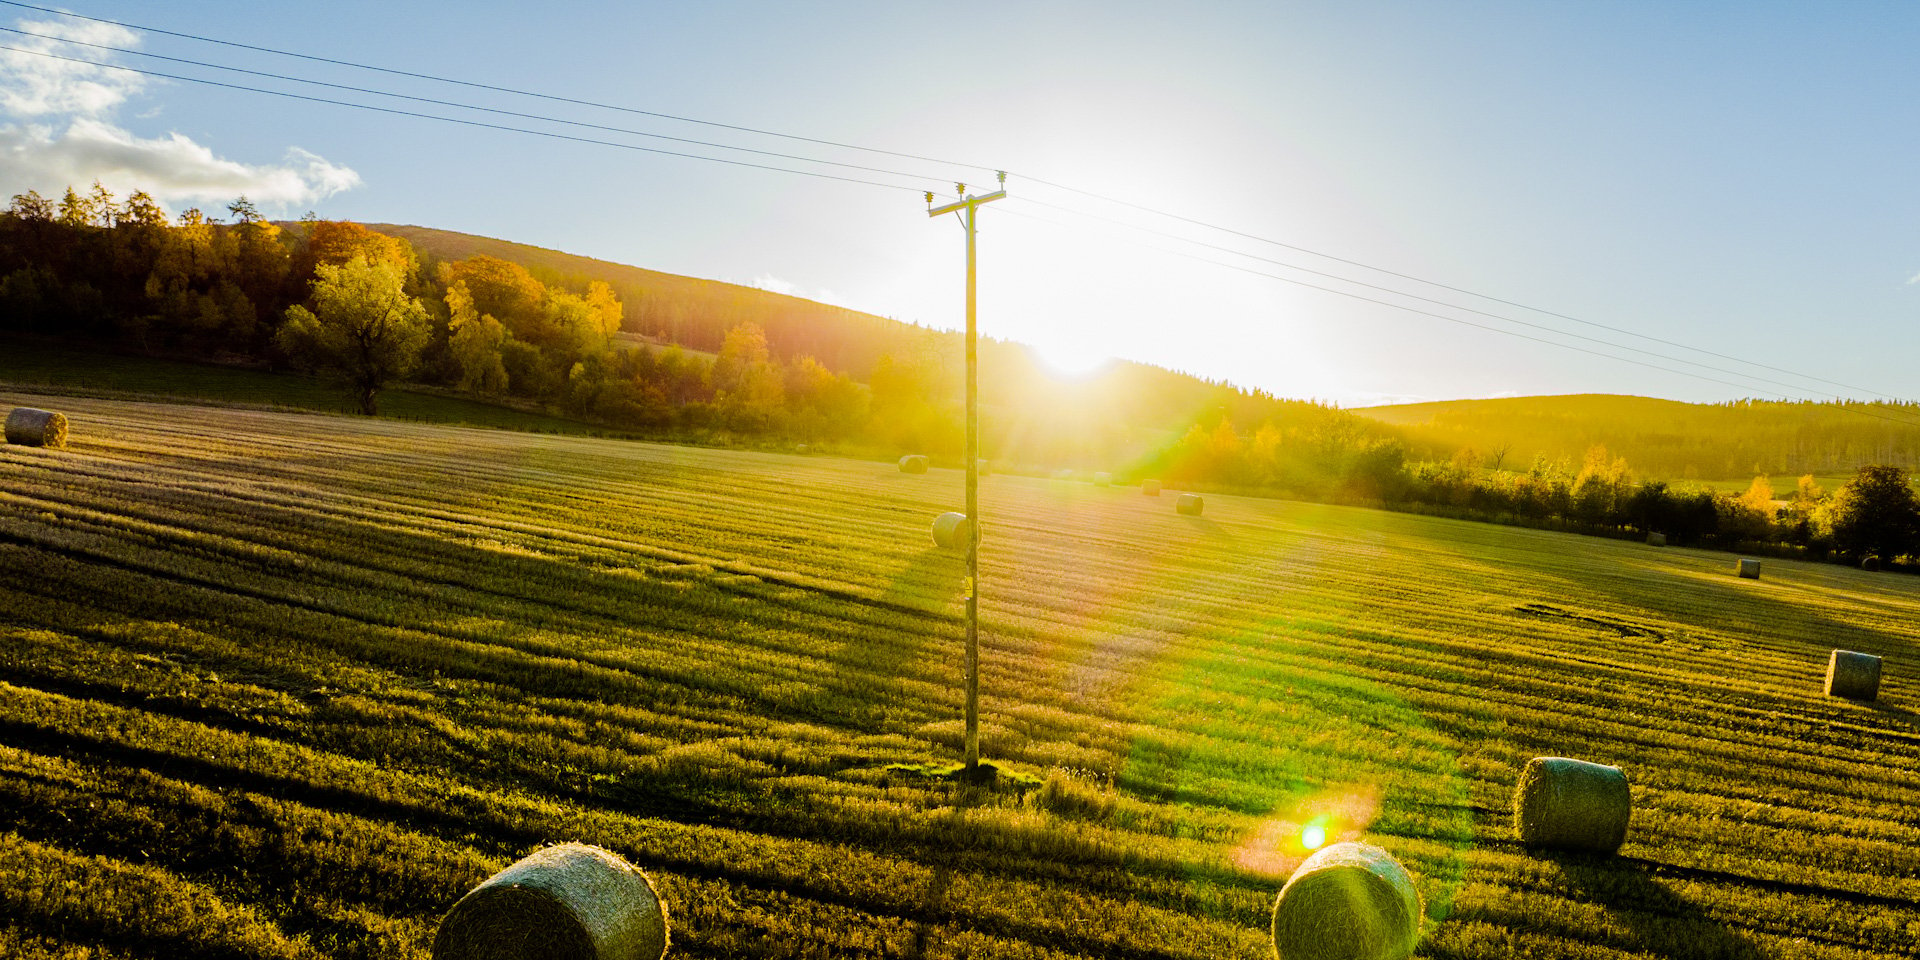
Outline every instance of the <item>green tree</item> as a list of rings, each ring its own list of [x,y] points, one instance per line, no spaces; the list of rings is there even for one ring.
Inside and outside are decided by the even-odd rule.
[[[473,299],[464,282],[456,282],[447,291],[445,298],[451,311],[449,348],[461,371],[460,389],[488,394],[505,393],[510,379],[503,363],[502,350],[509,335],[502,324],[490,315],[479,313],[474,306]]]
[[[1835,547],[1850,558],[1874,556],[1887,560],[1914,553],[1920,542],[1920,498],[1916,498],[1905,469],[1890,465],[1866,466],[1836,494],[1830,506],[1831,537]]]
[[[275,341],[298,365],[331,371],[341,376],[353,390],[363,413],[371,416],[377,412],[377,393],[390,381],[411,372],[432,334],[426,307],[404,292],[404,276],[395,264],[385,261],[373,263],[358,255],[343,265],[318,264],[312,287],[313,310],[299,304],[290,308]]]
[[[747,425],[764,425],[764,421],[782,407],[785,401],[785,383],[780,367],[772,358],[764,331],[758,324],[744,323],[728,331],[711,373],[714,390],[722,407],[744,418]]]

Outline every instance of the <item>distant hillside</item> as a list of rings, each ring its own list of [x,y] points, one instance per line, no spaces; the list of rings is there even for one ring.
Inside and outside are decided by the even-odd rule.
[[[727,330],[747,321],[760,325],[766,332],[771,351],[783,361],[810,355],[829,368],[865,382],[882,354],[902,355],[930,333],[925,327],[746,286],[661,272],[503,240],[413,225],[367,224],[370,229],[406,239],[432,258],[452,261],[482,254],[521,264],[547,284],[581,288],[594,278],[609,283],[626,307],[626,331],[705,353],[719,350]]]
[[[1611,455],[1625,457],[1636,473],[1655,478],[1739,479],[1762,473],[1777,476],[1845,474],[1871,463],[1920,464],[1920,405],[1745,401],[1718,404],[1692,404],[1641,397],[1591,394],[1422,403],[1355,409],[1352,413],[1401,428],[1415,459],[1442,459],[1469,447],[1486,461],[1504,450],[1504,468],[1525,469],[1537,456],[1578,465],[1590,446],[1604,444]]]
[[[805,355],[862,383],[873,383],[876,369],[926,382],[932,395],[957,404],[961,389],[961,335],[750,287],[672,274],[491,238],[411,225],[365,224],[370,229],[406,239],[431,260],[456,260],[482,254],[518,263],[546,283],[582,290],[591,279],[610,284],[626,308],[624,344],[672,344],[707,353],[719,350],[727,331],[742,323],[755,323],[765,330],[771,354],[786,363]],[[1262,424],[1318,424],[1328,412],[1308,402],[1286,400],[1146,364],[1116,360],[1095,373],[1070,379],[1057,376],[1024,344],[987,339],[981,342],[981,405],[987,447],[1016,462],[1115,463],[1152,459],[1196,424],[1211,430],[1224,419],[1248,434]],[[1387,437],[1393,430],[1354,421],[1361,433]]]

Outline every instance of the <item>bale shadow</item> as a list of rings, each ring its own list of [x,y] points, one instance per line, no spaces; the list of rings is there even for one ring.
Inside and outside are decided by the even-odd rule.
[[[1227,543],[1232,543],[1236,540],[1225,528],[1212,519],[1202,516],[1176,515],[1176,522],[1182,522],[1212,538],[1218,539]]]
[[[1869,709],[1888,718],[1901,720],[1916,731],[1920,731],[1920,712],[1891,704],[1881,700],[1877,699],[1870,701],[1850,701]]]
[[[1601,907],[1625,929],[1633,942],[1621,947],[1653,956],[1705,960],[1763,960],[1765,955],[1755,944],[1732,931],[1651,875],[1657,864],[1637,858],[1566,851],[1536,851],[1534,856],[1558,866],[1566,880],[1583,898]]]

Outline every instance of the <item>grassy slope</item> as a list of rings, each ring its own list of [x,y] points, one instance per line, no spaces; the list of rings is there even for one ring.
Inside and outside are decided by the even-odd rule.
[[[1212,496],[1201,519],[1127,489],[991,476],[984,487],[985,742],[991,755],[1050,780],[1029,794],[978,794],[887,773],[886,764],[950,758],[956,750],[960,561],[927,547],[928,522],[959,499],[956,473],[905,476],[883,465],[265,412],[67,398],[76,438],[70,451],[0,448],[0,805],[0,952],[41,957],[96,946],[107,956],[425,956],[435,918],[468,886],[541,842],[577,838],[613,847],[654,873],[674,911],[678,956],[1263,957],[1270,899],[1298,857],[1303,822],[1388,846],[1419,875],[1432,919],[1421,952],[1436,956],[1876,957],[1913,954],[1920,918],[1920,786],[1914,781],[1916,600],[1906,579],[1774,560],[1761,581],[1735,580],[1724,556],[1351,509]],[[1510,841],[1505,806],[1519,766],[1538,753],[1621,763],[1635,783],[1635,824],[1620,859],[1534,858]],[[1857,706],[1818,694],[1826,652],[1836,645],[1890,656],[1882,702]],[[45,400],[0,393],[0,407]]]
[[[1870,463],[1913,463],[1920,458],[1920,417],[1908,407],[1754,402],[1731,405],[1692,404],[1642,397],[1607,395],[1570,395],[1431,402],[1355,409],[1353,413],[1401,428],[1418,456],[1443,459],[1462,447],[1483,453],[1507,446],[1504,468],[1524,471],[1536,456],[1567,462],[1576,471],[1590,445],[1604,445],[1611,456],[1624,456],[1637,471],[1656,478],[1740,482],[1740,490],[1758,473],[1773,474],[1777,485],[1789,486],[1800,473],[1849,477],[1858,466]]]
[[[341,413],[358,410],[347,390],[327,380],[257,369],[107,353],[33,341],[0,340],[0,384],[58,394],[123,396],[153,399],[174,398]],[[402,420],[560,433],[588,433],[592,428],[578,422],[457,397],[394,388],[380,395],[381,416]]]

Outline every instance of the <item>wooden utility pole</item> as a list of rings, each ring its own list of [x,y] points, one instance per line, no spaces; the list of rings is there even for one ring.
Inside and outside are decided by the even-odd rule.
[[[965,647],[965,775],[970,781],[978,777],[979,757],[978,717],[979,658],[978,653],[978,597],[979,591],[978,550],[980,531],[977,498],[979,451],[977,405],[976,260],[976,214],[979,206],[1005,197],[1005,171],[997,173],[1001,189],[982,196],[968,195],[964,184],[955,185],[961,200],[936,208],[931,207],[933,193],[926,193],[930,217],[938,217],[950,212],[961,212],[966,236],[966,323],[965,346],[966,367],[965,386],[966,426],[965,455],[966,461],[965,508],[970,536],[967,548],[967,581]]]

